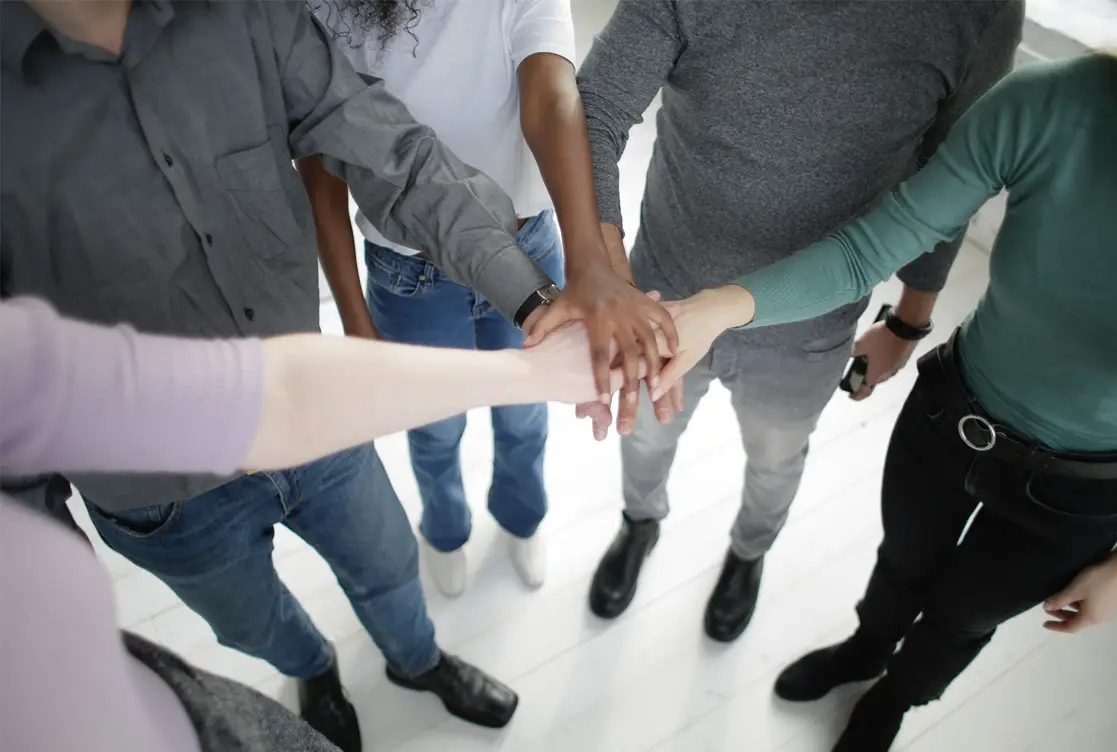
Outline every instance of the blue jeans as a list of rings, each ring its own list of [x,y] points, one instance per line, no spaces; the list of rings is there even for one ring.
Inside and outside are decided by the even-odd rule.
[[[323,673],[333,662],[329,644],[276,573],[272,558],[274,525],[281,522],[312,546],[330,565],[359,618],[388,661],[412,677],[433,668],[440,657],[418,577],[417,545],[408,521],[373,445],[366,445],[292,470],[246,475],[192,499],[108,514],[86,500],[94,524],[107,545],[140,567],[156,575],[211,626],[221,643],[267,661],[285,675],[305,679]]]
[[[513,324],[501,316],[480,294],[449,279],[423,258],[405,256],[366,242],[369,308],[376,327],[387,340],[421,345],[488,350],[522,347],[523,335]],[[532,536],[546,513],[547,501],[543,480],[543,457],[547,434],[547,407],[543,404],[491,408],[494,443],[494,467],[488,502],[490,513],[511,534],[523,538]],[[471,517],[462,482],[459,445],[467,423],[464,413],[408,432],[411,461],[423,504],[420,532],[433,547],[442,552],[456,550],[468,540],[471,530]],[[564,277],[561,240],[552,211],[545,211],[526,222],[517,235],[520,247],[561,287]]]

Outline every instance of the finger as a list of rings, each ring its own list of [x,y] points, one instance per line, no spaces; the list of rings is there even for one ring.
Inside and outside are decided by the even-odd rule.
[[[646,372],[637,338],[629,328],[621,328],[613,334],[618,347],[619,365],[625,377],[618,403],[617,418],[617,431],[623,435],[629,433],[635,421],[635,415],[639,397],[641,370]]]
[[[672,419],[676,411],[673,399],[674,389],[655,402],[654,407],[656,417],[659,423],[664,424],[669,423]]]
[[[684,401],[683,384],[681,380],[671,389],[670,396],[672,401],[673,407],[676,412],[681,412],[684,407]]]
[[[611,402],[611,388],[610,375],[612,360],[613,331],[609,322],[604,316],[595,316],[587,322],[587,330],[592,368],[599,401],[607,405]]]
[[[682,356],[670,360],[660,373],[659,386],[652,395],[652,399],[657,401],[663,396],[674,389],[681,380],[683,376],[695,363],[689,358]]]
[[[852,350],[852,356],[855,357],[866,355],[866,339],[864,335],[855,339]]]
[[[657,290],[647,291],[646,296],[656,302],[660,302],[662,298],[661,292]]]
[[[566,306],[553,304],[548,306],[536,322],[532,323],[531,329],[525,332],[524,348],[535,346],[544,339],[548,334],[561,327],[576,317],[573,312]]]
[[[874,387],[866,383],[862,385],[858,391],[850,395],[850,398],[855,401],[863,401],[872,395]]]
[[[635,326],[635,334],[638,346],[643,356],[642,363],[645,369],[647,383],[650,391],[655,389],[658,384],[658,380],[661,363],[659,352],[657,331],[648,320],[639,320]]]
[[[1077,608],[1083,598],[1083,594],[1078,591],[1077,582],[1073,582],[1070,586],[1061,592],[1047,599],[1043,605],[1044,609],[1050,613],[1061,611],[1073,607]]]
[[[1048,621],[1043,624],[1044,628],[1050,631],[1062,633],[1074,633],[1078,628],[1073,621]]]
[[[667,347],[667,352],[662,354],[666,356],[674,356],[678,354],[679,339],[676,325],[672,316],[662,305],[649,309],[648,315],[651,321],[662,334],[666,341]]]

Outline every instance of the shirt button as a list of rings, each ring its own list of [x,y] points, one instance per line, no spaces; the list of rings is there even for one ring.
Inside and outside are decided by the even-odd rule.
[[[253,321],[255,317],[255,312],[253,308],[244,308],[244,315],[249,321]]]
[[[164,152],[163,157],[165,164],[169,167],[173,167],[174,161],[172,157],[168,154]]]
[[[207,233],[205,236],[205,240],[207,244],[208,245],[212,245],[213,241],[213,238],[211,234]]]

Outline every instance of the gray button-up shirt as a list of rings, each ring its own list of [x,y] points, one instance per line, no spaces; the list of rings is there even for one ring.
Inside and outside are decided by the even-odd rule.
[[[146,332],[212,337],[262,336],[317,329],[319,308],[315,236],[310,205],[291,160],[322,153],[327,168],[345,180],[362,212],[391,240],[421,249],[454,280],[477,289],[509,319],[532,292],[551,282],[514,243],[516,219],[512,203],[490,179],[461,162],[375,80],[371,85],[357,76],[301,1],[150,2],[133,5],[120,60],[55,34],[24,3],[2,3],[2,79],[0,187],[0,293],[45,296],[66,315],[107,323],[126,321]],[[73,477],[85,497],[109,511],[188,499],[223,482],[217,477]]]

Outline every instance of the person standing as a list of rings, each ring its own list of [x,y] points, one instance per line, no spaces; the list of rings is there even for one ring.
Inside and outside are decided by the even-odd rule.
[[[360,287],[345,184],[322,169],[315,157],[299,163],[315,213],[321,259],[347,334],[416,344],[490,350],[519,346],[544,310],[533,303],[554,301],[556,311],[584,309],[610,313],[591,329],[598,344],[616,338],[626,351],[629,367],[637,365],[635,345],[655,345],[651,321],[672,329],[667,313],[615,273],[600,231],[585,122],[574,73],[575,45],[569,0],[321,0],[313,4],[316,16],[335,35],[335,43],[360,73],[375,76],[464,161],[488,174],[512,199],[518,218],[518,244],[557,285],[506,319],[483,294],[449,277],[415,245],[388,240],[362,212],[357,215],[368,270],[367,301]],[[487,507],[506,534],[514,569],[527,587],[540,587],[545,579],[546,551],[538,529],[548,507],[543,468],[548,426],[546,404],[493,407],[494,466]],[[452,597],[467,587],[466,548],[471,531],[471,514],[462,481],[460,447],[467,421],[465,414],[408,431],[410,455],[423,506],[420,530],[427,565],[440,592]],[[569,285],[564,293],[558,292],[564,277],[564,244]],[[629,392],[635,394],[638,382],[630,378]]]
[[[989,199],[1007,190],[1007,210],[991,252],[988,288],[954,336],[919,360],[917,380],[891,435],[881,488],[883,539],[858,612],[859,627],[848,639],[805,655],[781,672],[774,689],[784,701],[815,701],[844,683],[878,680],[858,702],[834,752],[884,752],[890,748],[908,709],[936,700],[990,641],[999,625],[1043,602],[1048,629],[1071,633],[1117,617],[1113,586],[1117,571],[1117,301],[1112,291],[1117,265],[1113,238],[1117,233],[1117,56],[1095,53],[1063,61],[1030,65],[1007,76],[963,117],[927,165],[861,218],[831,236],[779,262],[674,305],[680,339],[679,356],[664,372],[660,388],[668,388],[727,327],[766,327],[803,319],[851,302],[966,224]],[[890,317],[885,326],[903,327]]]
[[[327,169],[345,180],[362,211],[386,238],[424,250],[450,277],[476,288],[508,319],[554,283],[515,243],[516,218],[511,202],[494,182],[461,162],[379,82],[362,82],[303,2],[11,2],[2,4],[2,146],[3,222],[0,232],[0,294],[44,296],[65,315],[102,323],[128,322],[142,332],[193,337],[256,337],[318,330],[319,303],[312,210],[291,161],[318,153]],[[272,560],[273,527],[284,523],[326,558],[366,630],[386,657],[388,679],[405,688],[434,692],[452,714],[474,723],[500,727],[510,721],[518,702],[514,692],[478,669],[439,650],[420,584],[415,536],[372,444],[284,471],[232,475],[71,475],[103,540],[113,549],[158,577],[211,625],[220,642],[267,661],[299,682],[299,706],[308,722],[345,751],[361,749],[357,717],[343,690],[333,649],[277,575]]]
[[[630,129],[661,89],[663,104],[631,259],[635,281],[643,290],[659,290],[667,300],[683,298],[773,263],[852,220],[930,157],[958,117],[1011,68],[1023,21],[1022,2],[701,2],[694,0],[623,0],[578,73],[587,115],[603,231],[614,248],[622,243],[617,164]],[[812,431],[838,384],[866,298],[811,320],[754,331],[727,331],[683,381],[683,409],[673,421],[665,422],[670,401],[642,402],[634,422],[621,418],[624,511],[622,528],[595,572],[589,599],[592,612],[607,619],[621,615],[634,596],[642,563],[654,546],[668,508],[666,484],[679,439],[698,403],[716,378],[730,390],[747,457],[742,501],[722,570],[705,611],[705,631],[713,640],[732,641],[744,631],[756,607],[764,556],[783,526],[800,482]],[[961,242],[961,233],[899,272],[905,288],[894,312],[917,334],[929,326],[931,308]],[[856,343],[871,365],[870,384],[909,358],[915,344],[877,327]]]

